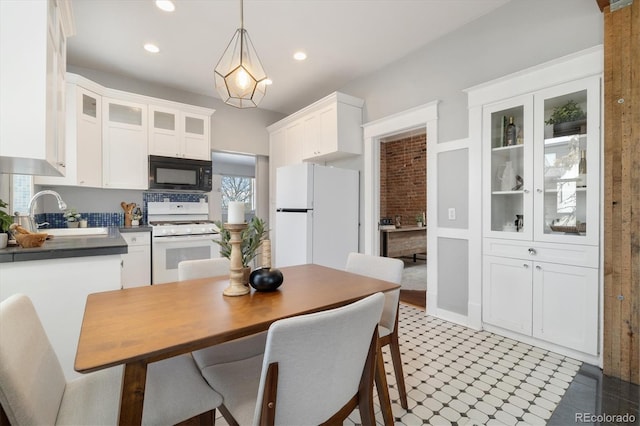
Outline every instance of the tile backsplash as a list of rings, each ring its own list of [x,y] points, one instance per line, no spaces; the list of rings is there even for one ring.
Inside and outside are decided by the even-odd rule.
[[[202,193],[155,192],[143,192],[143,205],[139,206],[143,213],[141,224],[147,224],[147,202],[160,202],[164,201],[177,202],[198,202],[204,198],[208,203],[208,194]],[[124,226],[124,212],[112,213],[114,212],[89,212],[79,211],[83,219],[87,219],[88,222],[87,227],[99,227]],[[44,213],[35,215],[35,219],[37,223],[49,222],[48,228],[63,228],[67,226],[63,213]]]

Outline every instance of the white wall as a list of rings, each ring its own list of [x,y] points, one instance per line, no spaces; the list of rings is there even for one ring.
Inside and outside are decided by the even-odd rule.
[[[349,83],[338,90],[365,100],[365,122],[373,121],[404,110],[439,99],[439,122],[440,142],[465,138],[468,132],[467,101],[462,89],[571,53],[603,43],[603,18],[595,0],[512,0],[507,4],[396,62],[372,74]]]

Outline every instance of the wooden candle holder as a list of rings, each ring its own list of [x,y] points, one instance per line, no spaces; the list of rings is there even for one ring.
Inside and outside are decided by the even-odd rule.
[[[224,228],[228,230],[230,234],[231,253],[230,256],[230,285],[223,291],[223,295],[228,296],[240,296],[248,294],[250,291],[249,287],[244,285],[244,275],[243,271],[241,247],[242,241],[241,235],[243,230],[247,228],[248,223],[236,224],[225,223]]]

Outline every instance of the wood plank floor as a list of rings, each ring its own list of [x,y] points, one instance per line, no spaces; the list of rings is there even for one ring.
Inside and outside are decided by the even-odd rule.
[[[416,290],[404,290],[400,289],[400,301],[409,304],[425,309],[426,309],[426,291]]]

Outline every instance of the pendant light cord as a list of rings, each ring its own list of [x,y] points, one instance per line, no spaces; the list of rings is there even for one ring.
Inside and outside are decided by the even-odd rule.
[[[241,23],[240,28],[243,29],[244,29],[243,24],[243,0],[240,0],[241,5],[240,6],[240,17]]]

